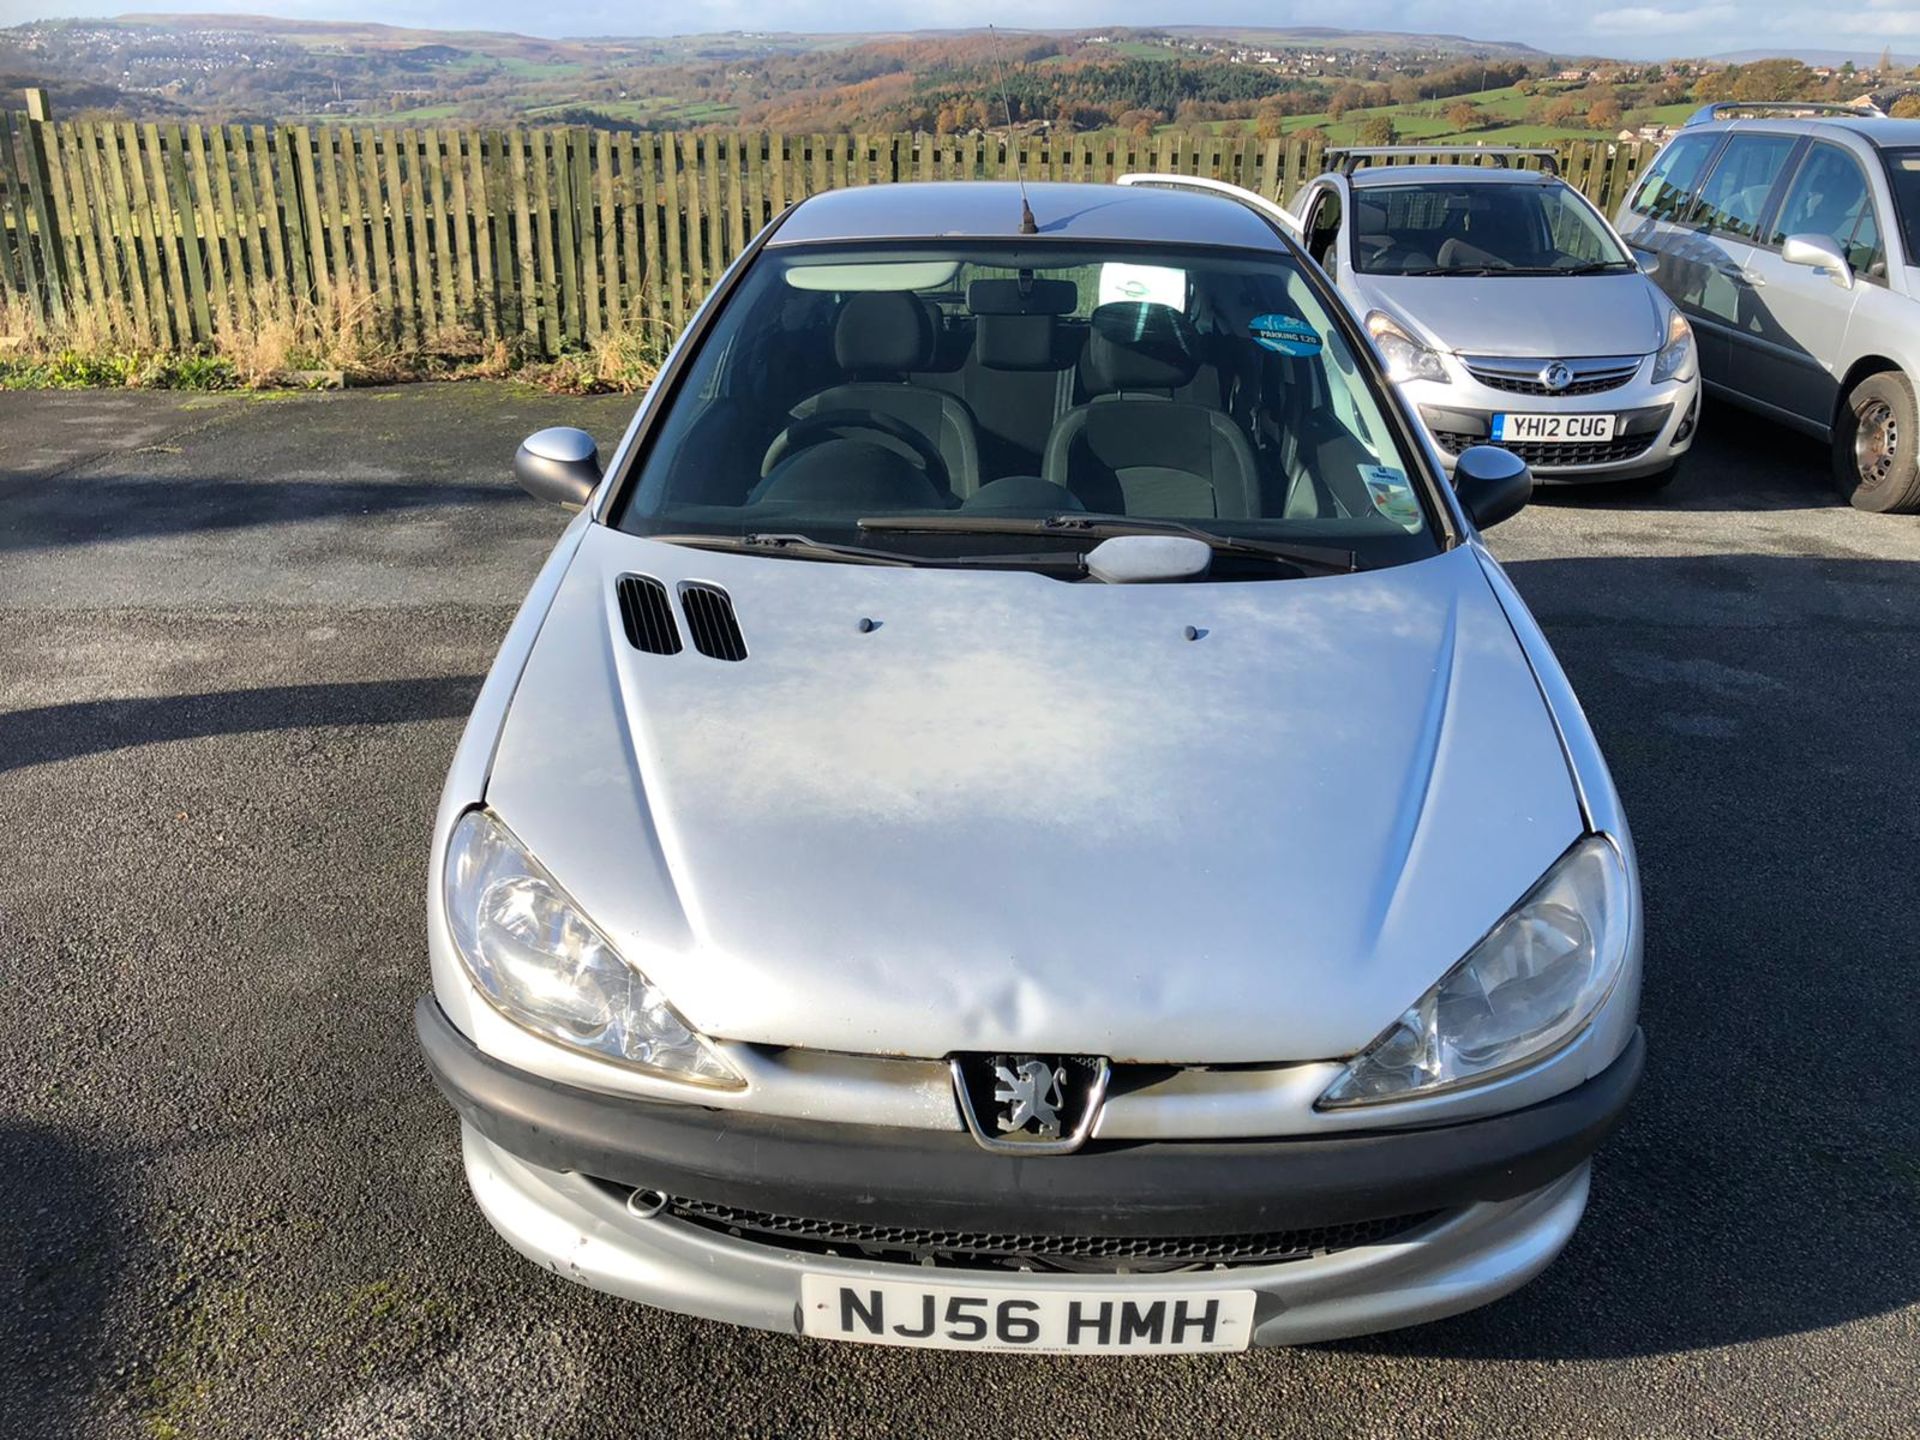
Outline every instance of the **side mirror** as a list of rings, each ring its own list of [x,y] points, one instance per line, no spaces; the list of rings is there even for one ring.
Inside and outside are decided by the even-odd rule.
[[[1810,267],[1818,271],[1824,271],[1831,282],[1842,289],[1851,289],[1853,274],[1849,263],[1839,246],[1829,237],[1810,234],[1798,234],[1786,239],[1781,250],[1782,259],[1788,263]]]
[[[1529,502],[1534,482],[1528,465],[1511,451],[1489,445],[1468,447],[1457,459],[1452,477],[1456,496],[1477,528],[1485,530],[1518,513]]]
[[[552,427],[527,436],[515,454],[513,465],[515,477],[523,488],[536,499],[578,509],[586,503],[602,478],[595,440],[585,432],[574,427]]]
[[[1640,250],[1634,250],[1633,255],[1637,267],[1642,274],[1650,276],[1656,275],[1660,267],[1660,258],[1657,252]]]

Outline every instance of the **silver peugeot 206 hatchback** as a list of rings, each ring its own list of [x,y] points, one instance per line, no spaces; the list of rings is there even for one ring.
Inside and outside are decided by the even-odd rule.
[[[488,1219],[524,1255],[580,1283],[682,1312],[816,1337],[913,1346],[1090,1353],[1229,1349],[1335,1337],[1429,1320],[1492,1300],[1534,1277],[1565,1245],[1587,1202],[1591,1158],[1639,1079],[1640,901],[1632,844],[1612,783],[1563,673],[1479,533],[1524,504],[1532,479],[1511,452],[1469,448],[1444,480],[1372,350],[1318,270],[1270,218],[1229,198],[1163,189],[982,183],[848,189],[799,203],[749,246],[700,311],[602,474],[589,436],[542,431],[516,459],[529,490],[579,507],[508,633],[454,758],[433,837],[429,936],[433,991],[415,1015],[430,1070],[459,1115],[467,1178]]]

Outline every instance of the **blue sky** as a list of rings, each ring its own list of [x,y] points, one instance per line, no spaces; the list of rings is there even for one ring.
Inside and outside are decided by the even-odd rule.
[[[977,26],[994,20],[1024,25],[1076,28],[1113,24],[1199,23],[1296,24],[1443,32],[1524,42],[1549,51],[1600,53],[1632,57],[1701,54],[1766,47],[1848,50],[1874,56],[1885,45],[1900,53],[1920,51],[1920,0],[1633,0],[1323,0],[1025,0],[999,8],[976,0],[921,0],[906,13],[896,0],[678,0],[670,5],[635,4],[632,0],[582,0],[531,7],[518,0],[110,0],[0,0],[0,24],[45,17],[120,13],[126,10],[269,13],[294,18],[371,20],[424,27],[506,30],[554,36],[673,33],[742,29],[875,30],[898,25],[904,12],[920,27]]]

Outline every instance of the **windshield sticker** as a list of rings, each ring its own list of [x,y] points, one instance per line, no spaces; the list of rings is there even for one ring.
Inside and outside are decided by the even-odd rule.
[[[1277,353],[1295,356],[1308,356],[1316,354],[1322,349],[1322,341],[1317,331],[1303,319],[1281,314],[1263,314],[1252,319],[1248,326],[1251,337],[1261,346]]]
[[[1381,515],[1410,530],[1417,529],[1422,521],[1419,505],[1403,471],[1390,467],[1375,465],[1357,466],[1374,507]]]

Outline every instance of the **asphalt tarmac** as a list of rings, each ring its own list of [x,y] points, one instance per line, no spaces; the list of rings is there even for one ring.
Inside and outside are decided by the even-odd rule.
[[[611,447],[631,399],[556,399],[509,386],[454,385],[279,397],[98,393],[0,395],[0,1434],[26,1437],[796,1435],[1090,1436],[1243,1434],[1872,1436],[1920,1433],[1920,941],[1920,517],[1868,517],[1835,501],[1818,446],[1715,406],[1689,472],[1669,493],[1548,496],[1491,536],[1587,705],[1633,820],[1647,898],[1646,1081],[1623,1129],[1600,1155],[1590,1215],[1563,1258],[1529,1288],[1474,1315],[1363,1341],[1221,1358],[1079,1361],[846,1348],[677,1318],[589,1293],[523,1262],[495,1237],[465,1193],[452,1119],[416,1056],[409,1011],[423,989],[426,835],[446,762],[491,653],[563,518],[514,489],[506,465],[519,436],[548,423],[582,423]]]

